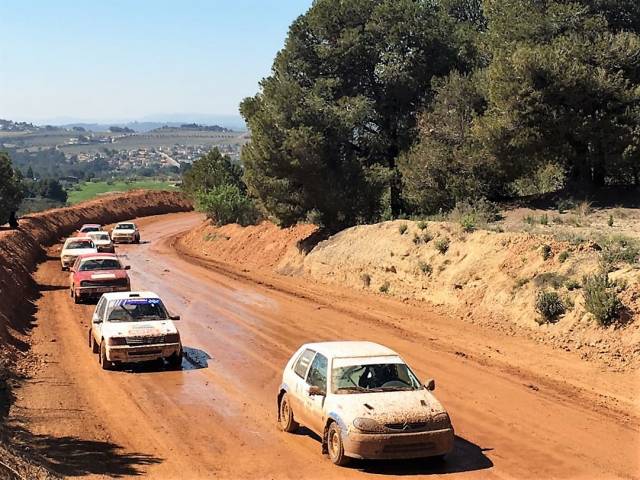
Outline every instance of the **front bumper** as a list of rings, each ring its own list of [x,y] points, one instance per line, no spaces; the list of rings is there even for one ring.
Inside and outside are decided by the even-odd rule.
[[[133,243],[137,240],[135,235],[120,235],[118,236],[113,236],[112,238],[112,242],[115,243]]]
[[[368,434],[352,431],[343,437],[344,452],[346,456],[365,459],[402,459],[419,458],[443,455],[452,451],[454,446],[454,432],[452,428],[440,430],[405,433],[381,434]]]
[[[131,363],[155,360],[162,358],[167,358],[179,353],[181,350],[181,343],[172,343],[170,344],[164,344],[137,346],[107,346],[106,351],[107,360],[112,362]]]
[[[74,295],[79,298],[97,298],[101,297],[103,293],[120,292],[127,292],[132,290],[129,285],[125,286],[115,286],[93,287],[75,287]]]

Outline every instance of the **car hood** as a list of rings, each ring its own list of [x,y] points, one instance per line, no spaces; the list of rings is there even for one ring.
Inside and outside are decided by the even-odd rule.
[[[97,249],[95,248],[84,248],[82,249],[63,249],[61,252],[61,256],[70,255],[75,256],[79,256],[85,254],[97,253]]]
[[[135,233],[135,230],[131,229],[115,229],[114,231],[113,229],[112,235],[123,234],[131,234]]]
[[[336,410],[349,425],[357,417],[371,418],[381,423],[421,422],[429,419],[445,410],[439,401],[428,390],[424,389],[412,391],[378,392],[370,393],[336,394],[332,395]]]
[[[158,336],[173,333],[177,333],[177,329],[170,319],[165,321],[133,322],[105,322],[103,325],[103,337],[113,337],[130,336],[134,337],[141,336]]]
[[[85,271],[76,272],[74,276],[78,280],[110,280],[124,278],[129,277],[126,271],[122,269],[116,270],[107,270]]]
[[[103,245],[107,245],[111,244],[111,240],[94,240],[94,244],[101,246]]]

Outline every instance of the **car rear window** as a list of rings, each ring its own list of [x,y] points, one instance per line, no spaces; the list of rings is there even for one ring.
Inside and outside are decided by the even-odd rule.
[[[300,356],[296,362],[294,368],[295,373],[299,376],[304,379],[306,375],[309,366],[316,352],[307,348]]]

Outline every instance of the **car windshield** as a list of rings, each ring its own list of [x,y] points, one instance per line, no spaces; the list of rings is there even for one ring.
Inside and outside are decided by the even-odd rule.
[[[333,393],[363,393],[393,391],[403,391],[416,390],[421,388],[421,384],[413,373],[405,363],[381,363],[377,364],[355,365],[334,367],[332,371],[332,379]]]
[[[108,234],[109,233],[94,233],[90,235],[94,240],[107,241],[111,240]]]
[[[132,230],[135,228],[133,224],[120,224],[115,227],[117,229],[121,229]]]
[[[117,270],[122,268],[120,263],[117,259],[113,258],[101,258],[99,259],[89,259],[82,262],[79,268],[80,271],[107,270]]]
[[[166,320],[168,315],[160,299],[154,298],[147,299],[141,298],[134,298],[130,299],[112,300],[112,309],[109,314],[108,321],[113,322],[132,322],[143,321]]]
[[[90,240],[76,240],[70,242],[66,245],[65,249],[85,249],[94,248],[94,243]]]

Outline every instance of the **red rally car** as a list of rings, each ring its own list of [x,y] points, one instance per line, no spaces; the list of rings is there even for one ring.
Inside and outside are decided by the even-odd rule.
[[[70,278],[70,294],[76,304],[86,299],[97,299],[101,297],[103,293],[130,291],[131,289],[130,280],[127,271],[131,267],[127,266],[123,266],[119,259],[115,254],[107,253],[99,253],[95,254],[86,254],[79,256],[71,269]]]

